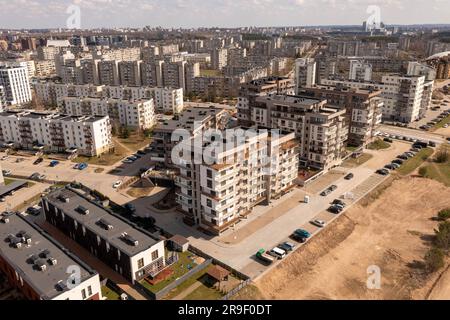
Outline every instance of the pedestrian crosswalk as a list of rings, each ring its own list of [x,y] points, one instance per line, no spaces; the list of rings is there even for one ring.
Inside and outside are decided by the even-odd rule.
[[[352,196],[355,201],[357,201],[366,195],[375,188],[383,182],[387,177],[376,174],[374,174],[371,176],[362,183],[356,187],[351,191]]]

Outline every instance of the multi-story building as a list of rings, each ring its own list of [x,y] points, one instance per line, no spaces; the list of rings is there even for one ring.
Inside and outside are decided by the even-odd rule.
[[[0,86],[0,112],[4,112],[3,111],[4,106],[6,106],[6,100],[5,91],[3,86]]]
[[[221,70],[228,65],[228,49],[222,48],[216,48],[212,50],[211,55],[211,65],[214,70]]]
[[[382,76],[382,82],[369,82],[328,79],[324,79],[320,82],[324,85],[329,85],[333,86],[340,85],[346,87],[361,89],[368,89],[381,90],[381,96],[384,102],[383,109],[383,119],[390,121],[397,121],[407,123],[414,122],[420,118],[421,110],[426,106],[427,102],[422,100],[425,98],[423,94],[425,82],[425,76],[407,76],[396,74]]]
[[[213,234],[218,235],[251,213],[254,206],[263,203],[269,204],[271,200],[276,199],[295,187],[295,181],[298,176],[298,145],[295,139],[295,134],[288,134],[282,133],[278,136],[270,132],[255,127],[252,133],[240,138],[235,135],[227,135],[224,147],[209,153],[205,150],[211,146],[206,143],[196,151],[201,155],[205,154],[205,161],[195,161],[196,157],[189,152],[188,157],[176,162],[180,172],[175,183],[178,185],[177,201],[184,216],[185,223],[191,225],[198,225]],[[182,142],[175,147],[183,150],[183,145],[195,144],[196,137]],[[243,133],[248,128],[241,128]]]
[[[130,86],[141,86],[142,82],[141,77],[141,70],[142,60],[136,61],[122,61],[118,63],[119,76],[119,80],[121,85]]]
[[[164,241],[155,239],[146,231],[141,229],[118,216],[96,203],[92,202],[69,187],[60,189],[50,194],[42,199],[42,206],[46,221],[57,228],[80,245],[88,250],[100,260],[132,283],[139,281],[148,276],[155,276],[166,266]]]
[[[0,271],[4,274],[11,285],[16,288],[29,300],[102,300],[100,278],[97,272],[92,269],[62,246],[37,226],[29,222],[19,214],[9,213],[2,213],[0,217]],[[79,278],[75,279],[72,272],[77,272]]]
[[[370,64],[357,60],[351,60],[350,63],[350,67],[349,80],[366,81],[371,81],[372,79],[372,67]]]
[[[32,101],[32,95],[30,85],[30,80],[29,80],[27,67],[23,66],[11,66],[5,65],[0,67],[0,86],[4,87],[4,92],[6,99],[6,104],[13,105],[22,105],[28,103]]]
[[[98,63],[99,80],[100,84],[105,85],[119,85],[120,83],[119,75],[118,70],[118,62],[115,60],[103,60]]]
[[[141,68],[141,73],[142,83],[144,86],[159,87],[163,86],[162,65],[163,67],[164,61],[159,60],[157,61],[144,62]]]
[[[177,115],[171,120],[165,120],[159,123],[153,130],[153,139],[151,155],[153,161],[162,163],[169,167],[173,165],[171,156],[172,150],[179,141],[174,141],[174,132],[180,129],[186,130],[191,137],[196,137],[202,134],[209,129],[216,130],[221,130],[225,129],[229,119],[229,115],[225,110],[213,107],[209,108],[193,107],[195,108],[189,108],[179,115]]]
[[[270,95],[275,94],[279,95],[286,94],[290,95],[294,94],[295,90],[294,82],[290,78],[278,77],[267,77],[255,80],[254,80],[242,85],[240,89],[237,107],[238,111],[238,117],[239,123],[245,126],[250,126],[252,123],[252,109],[255,105],[255,99],[260,96]]]
[[[91,98],[65,97],[58,101],[59,111],[63,114],[74,116],[85,116],[89,115],[102,116],[109,116],[109,118],[113,123],[117,123],[122,126],[144,130],[153,127],[155,120],[155,116],[153,99],[147,100],[136,100],[132,102],[128,100],[113,99]]]
[[[322,170],[328,170],[333,167],[341,164],[343,156],[345,152],[345,143],[348,139],[348,127],[346,121],[346,110],[339,110],[339,108],[327,106],[327,101],[324,99],[315,99],[308,97],[300,96],[278,95],[270,95],[256,98],[255,105],[252,109],[252,122],[256,125],[268,128],[276,128],[288,132],[294,132],[300,143],[300,164],[304,167],[313,167]]]
[[[99,73],[99,69],[98,67],[100,60],[92,59],[87,59],[85,60],[81,60],[81,67],[82,80],[84,84],[89,84],[98,85],[100,84]]]
[[[55,62],[54,60],[36,60],[35,63],[35,68],[36,76],[39,77],[47,77],[55,74],[56,73]]]
[[[102,95],[103,86],[99,86],[87,84],[86,85],[64,84],[52,82],[43,81],[35,84],[34,87],[37,101],[49,107],[56,107],[59,100],[65,97],[76,97],[80,98],[97,97],[101,97]]]
[[[295,61],[295,70],[296,92],[298,92],[301,88],[310,87],[316,84],[316,63],[314,59],[306,58],[302,58]]]
[[[327,99],[327,106],[336,107],[342,110],[346,110],[347,121],[349,128],[348,140],[347,144],[354,147],[365,146],[371,142],[382,120],[382,115],[383,101],[381,98],[381,91],[369,89],[356,89],[341,87],[321,86],[319,85],[312,88],[303,89],[299,94],[303,96],[310,96],[314,98],[323,99]]]
[[[77,150],[78,154],[92,157],[100,155],[111,150],[112,146],[111,127],[109,117],[91,116],[76,117],[60,115],[55,113],[40,113],[28,111],[11,111],[0,113],[0,142],[5,143],[11,143],[18,148],[33,150],[39,148],[49,152],[65,152],[68,150]]]

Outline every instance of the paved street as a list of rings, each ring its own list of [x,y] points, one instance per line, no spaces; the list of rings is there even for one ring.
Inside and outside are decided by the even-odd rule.
[[[391,135],[406,136],[415,139],[426,141],[433,141],[439,144],[445,143],[445,137],[441,135],[434,133],[413,129],[386,125],[382,125],[378,130],[383,133],[387,133]]]

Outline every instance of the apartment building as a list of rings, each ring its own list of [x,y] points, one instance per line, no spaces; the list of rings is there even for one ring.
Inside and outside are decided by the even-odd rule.
[[[286,132],[294,132],[300,143],[300,165],[304,167],[312,167],[326,171],[342,162],[342,157],[345,152],[345,143],[348,139],[348,127],[346,121],[346,110],[339,110],[338,108],[327,106],[327,101],[323,99],[314,99],[310,97],[283,95],[268,95],[256,97],[254,107],[251,108],[252,124],[267,128],[276,128]]]
[[[92,269],[77,257],[71,253],[37,226],[29,222],[19,214],[9,213],[2,213],[0,217],[0,261],[0,270],[7,278],[9,283],[16,288],[29,300],[102,300],[100,278],[97,272]],[[69,272],[75,268],[79,271],[79,284],[75,284],[75,280]]]
[[[91,116],[75,117],[62,115],[54,113],[39,113],[31,111],[10,111],[0,113],[0,142],[5,143],[11,143],[17,148],[27,149],[31,150],[42,149],[48,152],[65,152],[68,150],[77,150],[78,154],[91,157],[98,156],[111,150],[112,146],[111,127],[109,117]]]
[[[96,97],[101,97],[104,86],[90,85],[91,84],[82,85],[70,84],[66,84],[51,82],[43,81],[35,84],[34,86],[36,97],[38,102],[50,107],[56,107],[59,100],[65,97],[77,97],[81,98]]]
[[[118,68],[118,62],[115,60],[103,60],[98,63],[99,80],[100,84],[105,85],[119,85],[120,83]]]
[[[349,129],[347,144],[354,147],[365,146],[371,142],[374,137],[377,130],[382,121],[382,115],[383,101],[381,97],[381,91],[369,89],[356,89],[337,86],[321,86],[319,85],[312,88],[303,89],[299,94],[303,96],[309,96],[314,98],[327,100],[327,106],[336,107],[341,110],[345,110],[346,114],[347,122]]]
[[[6,106],[6,100],[5,91],[3,86],[0,86],[0,112],[4,112],[3,111],[4,106]]]
[[[166,120],[162,121],[154,128],[153,135],[152,152],[151,150],[152,161],[159,162],[164,164],[169,167],[173,165],[172,160],[172,150],[178,142],[176,138],[173,134],[179,129],[183,129],[189,132],[190,136],[195,137],[202,134],[209,129],[217,130],[221,130],[225,129],[229,119],[229,115],[225,110],[213,107],[209,108],[195,107],[187,109],[179,115],[175,115],[171,120]]]
[[[192,226],[197,225],[215,235],[219,235],[233,225],[250,214],[254,206],[262,203],[269,204],[271,200],[279,198],[295,187],[295,180],[298,176],[298,145],[295,139],[295,134],[289,134],[281,133],[278,137],[265,130],[260,130],[254,127],[252,133],[241,138],[227,134],[224,143],[224,147],[209,154],[204,152],[210,145],[204,143],[202,148],[198,150],[200,155],[205,155],[205,161],[195,162],[193,156],[190,160],[185,158],[177,163],[177,168],[181,171],[176,180],[177,188],[177,201],[185,223]],[[175,148],[182,148],[183,143],[189,144],[194,143],[196,137],[178,144]],[[245,132],[249,128],[239,128]]]
[[[366,81],[371,81],[372,79],[372,66],[369,64],[362,61],[356,60],[350,60],[350,65],[349,80]]]
[[[0,270],[6,277],[11,286],[16,288],[29,300],[102,300],[100,278],[97,272],[92,269],[62,246],[37,226],[29,222],[19,214],[11,213],[1,213],[0,218]],[[71,273],[75,268],[79,275],[79,284],[77,284]]]
[[[215,70],[221,70],[227,66],[228,64],[228,49],[222,48],[216,48],[212,50],[211,55],[211,67]]]
[[[382,92],[381,96],[383,100],[384,104],[382,112],[384,121],[397,121],[405,123],[410,123],[419,119],[423,109],[427,107],[428,99],[424,94],[425,76],[408,76],[396,74],[384,75],[381,82],[369,82],[328,79],[323,79],[320,84],[334,86],[338,85],[360,89],[370,89],[379,90]]]
[[[58,103],[59,111],[63,114],[74,116],[108,116],[111,122],[119,124],[122,126],[143,130],[152,128],[155,123],[155,111],[153,99],[147,100],[136,100],[132,102],[128,100],[114,99],[92,98],[64,97]]]
[[[251,81],[242,85],[240,89],[237,107],[238,111],[238,119],[240,124],[246,126],[251,126],[253,122],[252,119],[252,109],[255,105],[255,99],[260,96],[273,95],[273,94],[280,95],[284,94],[293,95],[295,91],[295,85],[293,79],[282,77],[277,77],[266,77]]]
[[[139,281],[148,276],[155,276],[166,266],[164,241],[154,239],[152,235],[111,212],[100,205],[91,201],[71,188],[67,187],[55,191],[42,199],[42,206],[46,221],[57,228],[107,265],[132,283]]]
[[[425,76],[427,82],[428,81],[434,81],[436,78],[436,70],[428,65],[413,61],[408,63],[407,75],[414,76]]]
[[[47,77],[55,74],[56,73],[55,62],[54,60],[36,60],[35,63],[35,68],[36,76],[39,77]]]
[[[314,59],[306,58],[302,58],[295,61],[295,71],[296,87],[297,93],[301,88],[310,87],[316,84],[316,69],[317,65]]]
[[[32,95],[30,85],[30,81],[28,75],[28,70],[26,66],[20,66],[4,65],[0,67],[0,84],[4,89],[4,94],[6,99],[6,104],[11,105],[22,105],[28,103],[32,101]]]
[[[164,63],[164,61],[158,60],[159,61],[144,62],[141,68],[141,72],[142,84],[145,86],[158,87],[163,86],[163,82],[162,67]]]
[[[121,85],[130,86],[141,86],[142,82],[141,75],[141,66],[143,62],[140,60],[135,61],[122,61],[118,63],[119,76],[119,80]]]

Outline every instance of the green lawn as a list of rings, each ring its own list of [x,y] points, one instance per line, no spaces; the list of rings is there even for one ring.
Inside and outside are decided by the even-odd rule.
[[[390,144],[380,139],[378,139],[376,140],[370,144],[369,144],[367,148],[370,150],[379,150],[388,149],[390,146]]]
[[[159,292],[161,290],[174,281],[178,278],[189,272],[188,266],[189,264],[193,268],[197,266],[192,260],[187,257],[189,256],[193,256],[193,254],[189,252],[185,252],[183,253],[179,253],[179,261],[170,267],[174,270],[174,272],[171,277],[153,286],[144,280],[140,283],[149,290],[155,293]]]
[[[415,171],[418,168],[434,153],[434,150],[430,148],[425,148],[427,149],[422,149],[418,154],[417,152],[416,156],[404,162],[404,164],[399,168],[397,172],[402,175],[408,175]]]
[[[203,270],[197,273],[188,279],[169,293],[164,299],[166,300],[170,300],[182,293],[185,290],[201,279],[207,272],[209,268],[210,267],[208,267]]]
[[[200,75],[203,76],[211,77],[220,76],[221,74],[222,73],[218,70],[211,70],[203,69],[200,71]]]
[[[106,286],[102,286],[101,291],[102,291],[102,295],[108,299],[106,300],[120,300],[120,295],[116,292],[114,291],[110,288]]]
[[[202,300],[200,301],[209,300],[218,300],[224,296],[222,293],[217,290],[213,288],[208,287],[203,284],[202,285],[190,294],[183,299],[186,300],[195,300],[197,301]]]
[[[448,162],[443,164],[433,163],[431,164],[426,167],[427,171],[425,177],[428,178],[441,182],[447,186],[450,187],[450,162]]]
[[[5,185],[8,185],[16,181],[16,180],[8,178],[4,178]]]
[[[355,168],[360,166],[368,161],[374,157],[370,154],[366,153],[363,154],[358,158],[354,158],[352,157],[345,161],[342,166],[344,167],[351,168]]]

